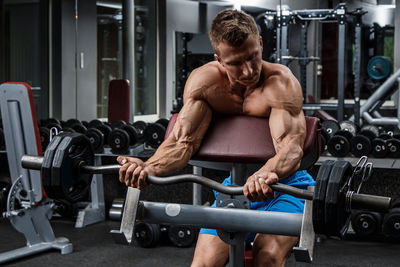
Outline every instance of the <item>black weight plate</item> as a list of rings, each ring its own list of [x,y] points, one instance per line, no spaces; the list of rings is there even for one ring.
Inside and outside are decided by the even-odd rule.
[[[352,133],[346,130],[340,130],[336,132],[335,135],[336,136],[342,136],[344,137],[349,141],[354,137]]]
[[[383,158],[387,156],[388,152],[386,141],[382,139],[378,138],[374,138],[371,143],[372,149],[371,153],[374,157],[379,158]]]
[[[87,130],[87,129],[84,125],[80,123],[75,123],[77,124],[73,124],[71,127],[74,131],[78,133],[85,134]]]
[[[115,154],[124,154],[128,152],[129,150],[129,146],[130,140],[129,135],[126,131],[116,128],[114,129],[113,129],[109,136],[108,141],[109,146],[111,147],[111,151]]]
[[[104,139],[104,135],[99,129],[93,128],[91,128],[87,130],[86,135],[88,137],[91,144],[94,152],[96,153],[100,153],[103,152]]]
[[[358,134],[363,135],[367,137],[371,140],[379,136],[379,130],[377,126],[373,125],[367,125],[362,127]]]
[[[400,211],[397,209],[393,210],[395,211],[390,211],[390,212],[384,215],[383,223],[382,224],[382,231],[385,236],[390,237],[399,238],[400,236]]]
[[[354,156],[359,157],[366,155],[369,155],[371,152],[372,148],[370,139],[362,135],[356,135],[350,140],[351,152]]]
[[[47,195],[51,198],[55,198],[56,196],[52,186],[52,169],[53,159],[58,146],[66,133],[61,133],[61,134],[54,136],[52,140],[45,151],[41,168],[41,174],[42,184]]]
[[[154,123],[158,123],[162,125],[166,128],[168,127],[169,121],[169,120],[165,118],[161,118],[159,119]]]
[[[341,189],[346,182],[352,171],[352,165],[347,161],[340,160],[335,162],[332,168],[329,179],[326,191],[325,206],[325,219],[326,233],[328,236],[332,236],[341,237],[342,230],[345,225],[350,214],[346,212],[345,205],[345,192],[340,192]]]
[[[148,124],[148,126],[146,127],[144,135],[145,135],[145,141],[146,143],[154,148],[156,148],[163,142],[166,130],[166,129],[163,125],[156,123],[151,123],[153,124]]]
[[[326,120],[322,122],[322,128],[325,129],[328,134],[332,137],[340,128],[340,126],[337,121],[331,120]]]
[[[129,124],[128,124],[121,126],[120,130],[124,130],[128,133],[129,137],[129,145],[133,146],[134,145],[135,145],[138,140],[139,137],[138,136],[139,134],[135,127]]]
[[[139,245],[140,246],[146,248],[153,247],[157,245],[159,243],[160,239],[160,226],[157,224],[153,224],[141,222],[137,222],[135,225],[134,233],[135,239]]]
[[[40,127],[39,129],[41,145],[42,147],[42,151],[45,151],[48,145],[49,145],[50,137],[50,132],[49,128],[45,127]]]
[[[83,121],[85,120],[81,121],[81,124],[87,128],[87,129],[91,127],[89,127],[89,122],[87,121]]]
[[[325,205],[326,189],[328,182],[331,169],[335,161],[331,160],[325,160],[321,166],[318,172],[316,180],[316,184],[313,197],[312,209],[312,213],[313,225],[315,233],[320,234],[325,234]]]
[[[171,225],[168,229],[168,235],[169,239],[173,245],[174,244],[177,247],[188,247],[192,245],[195,240],[197,236],[197,231],[195,227],[188,225]]]
[[[400,158],[400,140],[392,138],[387,140],[386,139],[386,144],[388,152],[388,155],[386,156],[393,158]]]
[[[100,120],[98,119],[94,119],[90,121],[88,127],[89,128],[97,128],[99,126],[103,125],[103,122]]]
[[[108,138],[112,130],[113,129],[109,126],[105,124],[103,124],[96,127],[96,128],[100,130],[103,133],[104,137],[104,144],[108,144]]]
[[[355,123],[351,121],[347,120],[340,122],[340,126],[341,130],[344,130],[349,132],[353,135],[351,136],[355,136],[357,132],[357,127]]]
[[[46,125],[52,123],[57,124],[61,126],[61,124],[60,120],[59,120],[55,118],[47,118],[49,119],[45,120],[45,122],[44,126],[48,126]]]
[[[118,120],[116,121],[115,121],[111,123],[111,127],[112,129],[119,128],[123,125],[127,124],[126,123],[126,122],[122,120]]]
[[[57,148],[53,159],[52,176],[52,187],[59,197],[58,198],[64,199],[70,202],[74,203],[84,198],[89,192],[92,175],[83,173],[80,172],[79,165],[82,161],[85,165],[94,166],[94,154],[89,139],[84,135],[77,133],[70,133],[64,137]]]
[[[344,137],[342,136],[333,136],[329,139],[328,143],[327,148],[329,152],[332,156],[339,157],[345,157],[350,151],[350,144],[348,140]]]
[[[143,121],[135,121],[136,122],[132,123],[132,126],[136,128],[139,132],[141,134],[143,134],[146,127],[147,127],[147,123]]]
[[[356,234],[357,235],[362,237],[371,236],[375,234],[379,231],[381,225],[382,219],[381,221],[381,216],[379,213],[375,213],[366,211],[361,211],[360,210],[352,212],[351,219],[352,228]]]
[[[64,127],[68,127],[72,128],[73,125],[77,124],[81,124],[81,122],[77,119],[69,119],[64,123],[66,124],[62,126]]]
[[[5,148],[5,139],[3,130],[0,128],[0,150],[4,150]]]

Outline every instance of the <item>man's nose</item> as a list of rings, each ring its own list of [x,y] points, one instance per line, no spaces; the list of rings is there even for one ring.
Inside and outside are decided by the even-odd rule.
[[[246,77],[251,77],[253,73],[253,69],[250,62],[245,62],[243,65],[243,75]]]

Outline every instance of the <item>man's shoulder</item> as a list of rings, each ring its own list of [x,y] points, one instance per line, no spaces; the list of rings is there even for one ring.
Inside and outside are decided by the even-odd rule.
[[[302,92],[301,87],[298,81],[291,71],[288,67],[280,64],[272,63],[266,63],[268,68],[265,73],[266,77],[263,90],[269,98],[272,107],[277,107],[285,109],[296,107],[296,108],[301,108],[302,104]]]
[[[221,74],[221,69],[218,62],[216,61],[212,61],[210,62],[205,64],[199,67],[192,71],[191,76],[198,77],[196,76],[201,76],[202,79],[206,79],[206,80],[210,79],[214,79],[220,77],[222,73]]]
[[[195,97],[197,98],[200,95],[204,95],[204,91],[219,84],[223,76],[221,69],[218,62],[214,61],[206,64],[192,71],[187,81],[185,88],[185,92],[186,96]]]

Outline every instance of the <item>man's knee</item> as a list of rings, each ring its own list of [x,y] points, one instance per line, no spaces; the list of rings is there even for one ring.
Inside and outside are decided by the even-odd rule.
[[[293,247],[297,242],[298,238],[296,237],[279,236],[271,235],[258,234],[254,240],[253,249],[253,258],[255,262],[255,266],[283,266],[291,252]]]
[[[277,247],[268,246],[264,246],[262,247],[257,249],[253,249],[253,253],[254,261],[257,264],[254,266],[282,266],[285,261],[286,257],[283,257],[282,252],[281,254]]]
[[[227,244],[226,244],[217,236],[205,234],[200,234],[197,242],[192,264],[191,267],[197,267],[199,266],[203,267],[208,266],[224,266],[227,260],[229,252],[229,248]]]

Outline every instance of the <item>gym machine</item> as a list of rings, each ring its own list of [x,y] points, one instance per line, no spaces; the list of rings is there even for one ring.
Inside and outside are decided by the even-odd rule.
[[[6,147],[9,166],[12,184],[7,201],[7,211],[2,215],[9,219],[12,226],[18,231],[23,233],[28,244],[24,247],[6,252],[0,253],[0,263],[45,251],[52,249],[56,249],[60,250],[61,254],[67,254],[72,252],[72,245],[67,238],[61,237],[55,237],[49,221],[53,214],[54,204],[47,196],[42,188],[40,172],[23,169],[20,164],[21,157],[25,154],[42,155],[41,144],[36,119],[36,113],[33,100],[33,95],[30,86],[24,83],[8,83],[0,85],[0,104]]]
[[[307,64],[314,60],[319,60],[319,57],[308,56],[306,43],[307,41],[307,26],[310,21],[333,22],[337,22],[339,31],[338,34],[338,104],[322,104],[304,103],[303,110],[314,110],[318,109],[329,110],[338,110],[337,119],[340,123],[344,118],[344,112],[345,102],[344,104],[345,58],[346,24],[347,16],[353,16],[355,19],[355,57],[354,82],[354,96],[355,104],[348,107],[353,107],[356,121],[360,118],[360,73],[361,48],[361,22],[362,16],[366,13],[361,9],[357,9],[353,11],[347,11],[345,3],[340,3],[333,9],[299,10],[291,10],[290,8],[278,6],[276,13],[277,26],[276,33],[277,37],[276,48],[276,58],[277,62],[282,64],[287,65],[289,61],[294,59],[299,60],[300,68],[300,82],[302,86],[304,96],[306,96],[306,72]],[[289,55],[288,44],[288,26],[291,21],[301,24],[301,53],[300,57],[294,57]]]

